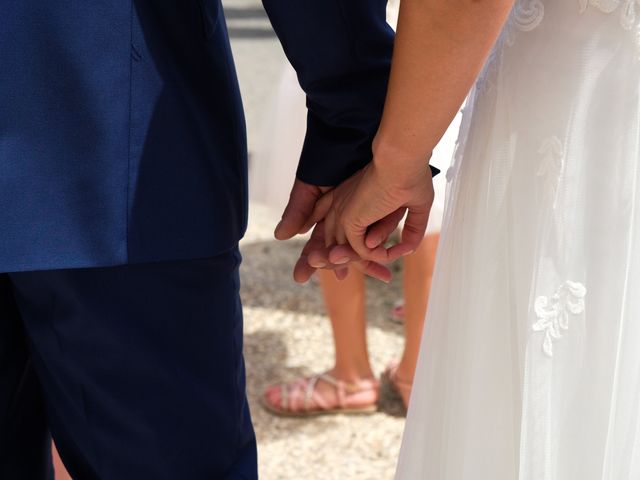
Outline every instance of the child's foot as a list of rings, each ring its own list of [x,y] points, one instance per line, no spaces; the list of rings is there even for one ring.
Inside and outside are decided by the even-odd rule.
[[[412,386],[412,382],[401,378],[398,374],[398,370],[399,364],[396,362],[391,362],[382,374],[382,379],[387,382],[400,397],[402,400],[405,410],[408,408]]]

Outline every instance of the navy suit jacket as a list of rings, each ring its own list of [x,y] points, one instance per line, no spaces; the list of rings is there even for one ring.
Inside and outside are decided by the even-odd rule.
[[[220,0],[3,0],[0,5],[0,272],[98,266],[213,256],[232,247],[245,231],[247,215],[247,155],[243,111]],[[308,97],[308,130],[298,173],[301,179],[319,185],[336,184],[371,160],[371,140],[377,129],[384,100],[394,34],[385,21],[385,0],[264,0],[265,8]]]

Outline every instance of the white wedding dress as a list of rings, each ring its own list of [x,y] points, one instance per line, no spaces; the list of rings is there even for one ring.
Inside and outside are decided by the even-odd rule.
[[[447,175],[449,183],[442,237],[421,352],[396,478],[407,480],[640,480],[640,0],[519,0],[465,108],[461,135],[454,163]]]

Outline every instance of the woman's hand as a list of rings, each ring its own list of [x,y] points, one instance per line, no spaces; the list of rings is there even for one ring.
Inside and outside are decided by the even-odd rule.
[[[324,194],[330,191],[331,187],[318,187],[296,179],[291,192],[289,201],[275,232],[275,237],[279,240],[287,240],[301,233],[305,233],[313,227],[315,222],[310,223],[309,218],[312,214],[317,201]],[[324,238],[324,222],[320,221],[315,227],[294,268],[294,279],[301,284],[308,281],[318,268],[333,269],[337,278],[341,279],[345,277],[348,270],[344,265],[331,265],[328,260],[329,254],[329,249],[325,247]],[[358,261],[354,254],[353,266],[368,275],[386,282],[390,281],[391,273],[386,267],[368,261]]]
[[[422,162],[414,160],[406,161],[398,157],[401,153],[382,148],[377,148],[374,161],[339,186],[325,194],[318,202],[309,223],[316,223],[324,219],[324,230],[325,246],[344,245],[333,249],[329,254],[328,260],[330,264],[339,265],[358,259],[384,264],[415,251],[424,235],[434,194],[431,173],[426,159]],[[389,248],[384,245],[388,237],[397,227],[406,212],[407,216],[400,243]],[[315,255],[318,259],[318,267],[327,261],[319,255]],[[387,160],[387,155],[395,155],[392,162]],[[309,253],[310,262],[314,259],[314,253]]]

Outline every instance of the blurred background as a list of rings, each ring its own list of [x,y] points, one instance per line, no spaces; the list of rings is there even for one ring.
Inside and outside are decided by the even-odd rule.
[[[273,230],[281,215],[274,205],[280,202],[279,197],[265,205],[264,185],[256,185],[255,169],[259,168],[272,119],[275,99],[287,81],[286,59],[259,0],[223,0],[247,118],[252,186],[249,230],[241,245],[244,258],[242,273],[242,295],[245,308],[245,349],[248,377],[248,390],[259,447],[260,474],[263,479],[392,479],[404,421],[398,403],[390,399],[385,409],[371,415],[334,415],[309,418],[281,418],[267,413],[258,402],[264,389],[270,384],[322,372],[332,367],[334,356],[330,325],[317,279],[304,286],[293,284],[291,272],[303,242],[293,241],[284,243],[273,241]],[[403,327],[389,318],[396,300],[402,297],[400,275],[396,274],[390,287],[378,282],[367,283],[367,311],[369,352],[374,371],[379,374],[388,362],[402,351]],[[295,172],[295,166],[291,166],[281,184],[291,186]],[[304,130],[304,116],[298,124],[288,125],[288,129]]]

